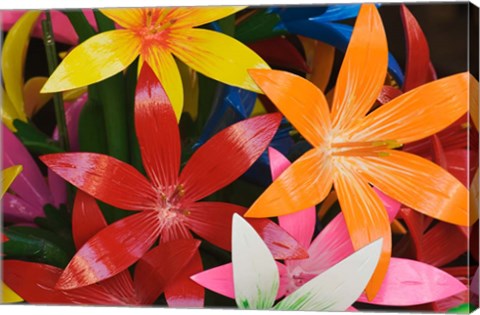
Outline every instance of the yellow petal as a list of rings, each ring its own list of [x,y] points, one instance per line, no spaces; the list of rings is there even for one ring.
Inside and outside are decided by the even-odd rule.
[[[39,110],[52,98],[52,94],[41,94],[40,91],[42,87],[48,79],[45,77],[33,77],[26,82],[23,89],[24,93],[24,107],[26,115],[30,118]]]
[[[384,155],[375,157],[362,157],[356,159],[357,167],[362,171],[362,175],[365,179],[387,195],[411,208],[429,216],[448,223],[465,226],[469,225],[468,210],[469,197],[467,188],[448,172],[432,162],[415,155],[401,151],[391,150],[386,150]]]
[[[218,20],[231,15],[247,7],[245,6],[227,6],[213,7],[207,6],[209,7],[191,7],[175,8],[169,13],[168,18],[175,21],[172,27],[175,28],[189,28],[202,25],[208,23]]]
[[[258,97],[257,97],[256,101],[254,105],[254,107],[252,111],[251,116],[252,117],[260,115],[266,114],[267,112],[264,106]]]
[[[402,144],[418,140],[439,132],[451,124],[468,111],[468,97],[469,73],[461,73],[428,83],[401,95],[380,107],[364,118],[362,122],[350,131],[353,141],[366,141],[395,140]]]
[[[12,132],[16,132],[16,128],[13,125],[13,121],[16,119],[20,119],[18,113],[10,100],[4,90],[2,85],[2,121]]]
[[[146,17],[147,15],[148,9],[136,8],[130,8],[126,9],[99,9],[99,11],[112,20],[121,26],[125,28],[133,28],[145,26]]]
[[[23,88],[24,80],[24,67],[31,31],[41,12],[39,11],[29,11],[20,17],[20,18],[12,27],[6,36],[2,50],[2,73],[5,90],[17,114],[15,118],[25,121],[27,120],[24,110]]]
[[[292,213],[314,206],[322,201],[327,196],[331,189],[332,183],[332,168],[331,162],[319,149],[312,149],[306,153],[285,170],[264,192],[255,202],[245,215],[247,217],[270,217],[284,215]]]
[[[207,76],[224,83],[256,92],[260,92],[260,90],[250,77],[247,70],[253,68],[260,68],[267,69],[269,67],[256,53],[240,42],[222,33],[201,29],[187,29],[176,31],[171,33],[173,43],[170,48],[176,56],[193,69]]]
[[[388,268],[391,255],[391,231],[389,219],[386,211],[381,200],[371,187],[355,171],[350,169],[342,164],[334,179],[334,185],[338,198],[353,245],[354,249],[357,250],[383,237],[383,244],[381,256],[375,271],[366,289],[367,296],[370,300],[374,298],[380,288]]]
[[[381,18],[374,4],[364,4],[361,7],[337,80],[332,108],[332,117],[334,126],[338,126],[340,130],[346,130],[350,127],[358,123],[367,113],[373,105],[383,86],[387,74],[388,56],[388,49],[386,37]]]
[[[181,76],[181,80],[183,84],[184,96],[184,111],[190,114],[191,118],[195,121],[197,119],[198,115],[199,88],[198,77],[197,73],[182,62],[177,60],[177,65]]]
[[[160,48],[152,46],[150,50],[146,52],[142,56],[154,72],[160,81],[173,107],[178,121],[179,121],[183,108],[184,97],[182,80],[175,60],[170,52]]]
[[[82,88],[75,89],[63,92],[63,100],[67,102],[69,101],[73,101],[77,99],[82,95],[87,92],[87,88],[86,87],[82,87]]]
[[[14,303],[21,302],[24,300],[19,296],[13,291],[4,283],[2,281],[2,303]]]
[[[308,80],[288,72],[276,70],[259,70],[253,69],[248,71],[256,83],[281,112],[307,141],[315,147],[321,146],[326,140],[327,136],[331,131],[330,115],[327,102],[322,92]]]
[[[2,173],[2,192],[0,196],[0,198],[3,197],[3,196],[10,186],[14,180],[23,169],[24,168],[20,165],[15,165],[17,166],[12,166],[3,170]]]
[[[49,93],[63,91],[81,87],[101,81],[116,74],[124,69],[134,61],[138,55],[140,50],[140,40],[132,32],[125,30],[113,30],[96,35],[90,38],[72,50],[65,58],[56,69],[42,89],[41,93]]]

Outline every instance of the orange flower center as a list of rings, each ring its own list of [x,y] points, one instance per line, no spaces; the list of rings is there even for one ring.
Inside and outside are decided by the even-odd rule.
[[[388,156],[387,150],[399,148],[403,145],[395,140],[380,140],[382,141],[364,142],[335,142],[331,143],[330,148],[330,154],[334,156]]]

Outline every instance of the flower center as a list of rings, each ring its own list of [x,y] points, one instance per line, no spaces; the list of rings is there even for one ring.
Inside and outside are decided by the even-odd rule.
[[[331,156],[377,156],[382,157],[390,155],[385,151],[393,149],[400,148],[403,144],[395,140],[364,141],[349,141],[348,137],[344,137],[333,134],[330,137],[325,153]]]
[[[185,194],[185,190],[183,185],[179,184],[174,188],[172,193],[167,196],[164,192],[160,191],[158,193],[159,197],[158,207],[157,205],[158,216],[161,222],[167,227],[184,220],[186,216],[190,215],[190,211],[183,206],[181,202],[182,198]]]

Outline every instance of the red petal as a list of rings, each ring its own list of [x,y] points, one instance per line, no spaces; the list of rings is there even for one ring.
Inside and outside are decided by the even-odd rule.
[[[29,303],[42,304],[69,304],[70,300],[61,292],[53,289],[57,280],[62,272],[59,268],[43,264],[27,262],[16,260],[3,260],[3,280],[9,287],[26,301]]]
[[[100,200],[119,208],[129,210],[152,210],[156,205],[157,195],[152,185],[133,167],[112,157],[106,155],[91,153],[62,153],[41,156],[40,159],[53,171],[73,185]]]
[[[305,59],[288,39],[284,37],[275,37],[277,38],[268,39],[255,42],[247,45],[271,66],[279,68],[283,68],[300,71],[306,73],[310,71]]]
[[[444,149],[438,135],[435,134],[431,136],[432,145],[433,149],[433,154],[434,158],[433,161],[440,166],[445,169],[447,169],[447,162]]]
[[[8,241],[9,240],[7,236],[5,234],[1,233],[0,232],[2,239],[1,237],[1,241],[2,243]]]
[[[428,82],[428,80],[431,76],[430,73],[430,57],[428,44],[424,34],[420,26],[415,18],[405,5],[401,5],[401,14],[406,40],[406,47],[407,51],[406,64],[405,77],[403,89],[406,92]]]
[[[135,123],[136,131],[142,155],[143,164],[148,175],[156,187],[163,187],[165,194],[169,195],[175,188],[177,182],[180,165],[180,157],[181,153],[179,129],[177,123],[176,117],[171,104],[162,85],[148,64],[144,63],[138,80],[135,97]]]
[[[423,255],[419,260],[434,266],[442,266],[451,262],[467,251],[468,247],[468,237],[455,225],[443,222],[439,222],[424,234],[422,239]]]
[[[183,307],[198,308],[204,306],[204,300],[205,292],[204,288],[189,278],[196,274],[203,271],[203,267],[201,258],[199,252],[196,250],[192,258],[175,279],[168,286],[165,290],[165,296],[169,307]]]
[[[134,280],[135,289],[142,304],[152,304],[165,289],[168,284],[171,283],[190,261],[197,251],[200,241],[193,240],[179,240],[160,244],[142,257],[136,266]]]
[[[246,212],[246,208],[232,204],[220,202],[197,202],[188,208],[187,223],[190,229],[201,237],[219,247],[229,251],[231,250],[231,241],[232,219],[234,212],[242,215]]]
[[[417,258],[421,260],[421,257],[423,257],[423,250],[422,241],[424,229],[424,222],[425,216],[409,208],[401,208],[398,214],[399,218],[403,219],[408,229],[408,234],[396,245],[394,250],[395,254],[402,257]]]
[[[394,87],[390,86],[383,86],[379,96],[378,95],[377,100],[381,105],[385,104],[389,102],[393,99],[402,94],[402,91]]]
[[[133,282],[132,278],[128,269],[127,269],[112,277],[100,282],[100,285],[112,296],[116,298],[123,303],[129,305],[138,305],[139,303],[133,286]],[[82,289],[92,287],[90,286],[84,287],[74,290],[67,291],[67,292],[76,291]]]
[[[77,249],[81,248],[91,237],[107,226],[106,222],[101,211],[94,198],[78,189],[75,199],[72,217],[72,230],[74,242]]]
[[[114,223],[101,231],[87,241],[83,247],[78,251],[62,274],[56,286],[57,289],[72,289],[92,284],[111,277],[119,273],[127,268],[134,263],[144,255],[152,245],[158,237],[160,232],[160,225],[156,211],[145,211],[131,216]]]
[[[447,167],[446,169],[459,180],[463,184],[468,187],[470,183],[468,181],[473,179],[475,173],[478,167],[477,163],[478,159],[478,155],[475,151],[471,150],[463,149],[458,149],[445,152],[445,156]],[[470,170],[468,169],[470,166]]]
[[[257,219],[247,218],[248,223],[253,227],[263,240],[269,249],[275,259],[303,259],[308,258],[308,252],[302,245],[283,229],[272,221],[268,219]]]
[[[267,114],[244,120],[226,128],[214,136],[197,150],[186,165],[180,176],[180,182],[184,185],[185,195],[184,197],[186,201],[194,201],[199,200],[224,187],[232,182],[245,172],[260,156],[265,150],[276,132],[281,119],[281,115],[277,113],[275,114]]]

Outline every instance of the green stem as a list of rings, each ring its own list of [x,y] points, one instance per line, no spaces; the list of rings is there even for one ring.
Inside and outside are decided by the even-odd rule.
[[[54,71],[58,65],[57,54],[54,40],[50,14],[49,11],[46,11],[46,18],[42,20],[42,24],[43,38],[46,52],[49,74],[51,75]],[[62,95],[61,93],[55,93],[53,97],[55,112],[56,120],[58,128],[60,145],[65,151],[69,151],[70,145],[68,135],[68,130],[66,124],[66,120],[64,107]]]

